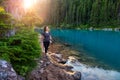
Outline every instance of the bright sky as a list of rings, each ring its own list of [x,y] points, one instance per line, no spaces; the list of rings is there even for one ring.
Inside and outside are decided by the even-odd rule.
[[[32,7],[36,4],[38,0],[24,0],[24,8],[27,9],[31,8]]]
[[[51,0],[23,0],[23,6],[26,12],[30,10],[33,10],[34,8],[39,11],[38,12],[38,13],[42,20],[43,22],[46,18],[47,19],[48,12],[50,7],[49,7]]]

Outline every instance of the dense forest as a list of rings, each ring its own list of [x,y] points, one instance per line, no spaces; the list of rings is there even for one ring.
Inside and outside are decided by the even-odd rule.
[[[47,16],[44,23],[47,24],[57,25],[61,27],[80,27],[81,25],[85,25],[81,27],[118,27],[120,22],[120,0],[51,0],[48,11]]]

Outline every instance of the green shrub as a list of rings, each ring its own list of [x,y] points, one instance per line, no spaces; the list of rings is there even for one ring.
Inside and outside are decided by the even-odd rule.
[[[4,40],[4,43],[1,39],[0,42],[0,59],[4,59],[5,60],[10,61],[9,56],[8,52],[9,54],[9,52],[7,44]]]
[[[0,59],[6,60],[10,62],[9,51],[8,47],[4,45],[4,42],[2,46],[0,45]],[[1,45],[2,42],[0,42]]]
[[[7,53],[3,53],[0,55],[0,59],[5,60],[10,62],[9,54]]]
[[[39,57],[40,57],[41,50],[40,47],[38,39],[38,34],[31,29],[21,29],[23,30],[19,30],[17,34],[14,36],[10,37],[10,38],[5,40],[1,40],[0,45],[0,50],[1,56],[0,58],[3,59],[4,59],[11,62],[13,66],[17,73],[24,76],[36,66],[36,64],[35,59]]]

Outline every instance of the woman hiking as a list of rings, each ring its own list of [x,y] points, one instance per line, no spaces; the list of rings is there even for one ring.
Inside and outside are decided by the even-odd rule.
[[[45,56],[48,51],[48,49],[51,42],[52,44],[52,38],[50,32],[50,30],[48,26],[46,26],[45,25],[44,30],[42,34],[42,39],[44,51],[45,51]]]

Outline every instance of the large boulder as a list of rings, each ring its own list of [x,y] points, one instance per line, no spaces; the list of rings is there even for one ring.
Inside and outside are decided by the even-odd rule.
[[[23,80],[25,79],[21,77],[17,75],[17,74],[11,65],[11,64],[4,60],[0,60],[0,80]]]

